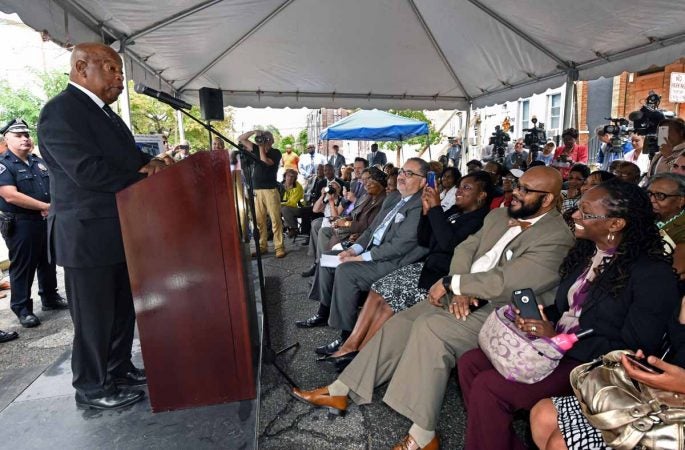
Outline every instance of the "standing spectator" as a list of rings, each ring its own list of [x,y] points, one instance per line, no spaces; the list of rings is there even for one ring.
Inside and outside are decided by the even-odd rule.
[[[650,161],[649,159],[649,155],[643,152],[644,137],[635,133],[631,135],[631,141],[633,150],[629,151],[624,155],[624,159],[635,164],[639,167],[641,174],[647,173],[649,166]]]
[[[537,156],[535,161],[542,161],[546,165],[551,165],[552,161],[553,161],[556,147],[554,143],[550,141],[545,144],[542,150],[538,152]],[[533,161],[532,158],[532,152],[529,152],[528,164],[530,168],[530,166]]]
[[[513,152],[506,156],[504,164],[506,170],[516,169],[525,170],[527,166],[527,162],[529,158],[528,151],[524,149],[524,143],[523,139],[518,139],[515,143]]]
[[[381,169],[387,162],[387,158],[384,152],[378,150],[378,144],[374,143],[371,147],[371,152],[367,154],[367,159],[369,166],[373,166],[380,165]]]
[[[73,385],[76,390],[76,403],[86,408],[111,409],[127,406],[142,399],[145,392],[135,389],[121,389],[120,386],[134,386],[146,383],[145,371],[134,367],[131,360],[135,315],[116,203],[115,193],[143,178],[165,168],[165,163],[137,150],[133,136],[122,120],[108,105],[114,102],[124,89],[123,64],[118,53],[106,45],[95,43],[77,44],[72,51],[70,81],[66,89],[48,102],[41,111],[38,128],[42,154],[50,171],[52,200],[48,222],[51,255],[56,264],[64,267],[66,288],[74,329],[72,357]]]
[[[281,152],[273,146],[273,135],[268,131],[254,130],[243,134],[238,139],[246,149],[251,149],[261,162],[254,165],[253,176],[255,203],[255,212],[259,236],[260,253],[265,254],[268,250],[267,213],[271,220],[276,258],[282,258],[286,256],[283,238],[283,228],[281,218],[280,195],[278,188],[277,173],[281,157]],[[255,134],[255,144],[248,139]]]
[[[328,157],[328,163],[334,167],[335,174],[338,178],[342,176],[341,169],[345,165],[346,161],[344,156],[339,153],[339,145],[332,145],[333,154]]]
[[[294,170],[297,174],[298,170],[299,156],[293,152],[293,146],[290,144],[286,144],[285,148],[285,152],[282,156],[282,167],[286,170]]]
[[[461,140],[457,137],[450,137],[449,140],[450,147],[448,148],[447,153],[448,163],[452,166],[458,168],[460,167],[462,151]]]
[[[580,163],[587,164],[588,158],[588,148],[584,145],[578,145],[577,140],[579,135],[577,130],[574,128],[568,128],[562,132],[562,141],[564,145],[558,147],[551,165],[559,170],[564,180],[567,180],[571,167],[576,163]]]
[[[597,162],[600,166],[602,170],[611,170],[610,165],[615,161],[624,159],[624,155],[633,149],[633,148],[630,142],[626,142],[622,143],[620,149],[613,150],[611,141],[614,135],[605,132],[605,126],[600,126],[596,128],[595,133],[601,143],[602,141],[597,157]]]
[[[668,134],[665,139],[665,143],[661,145],[659,151],[651,161],[648,173],[651,176],[657,173],[668,172],[676,159],[685,152],[685,121],[680,118],[671,118],[662,121],[659,126],[668,126]]]
[[[306,183],[305,188],[307,190],[311,189],[311,185],[316,174],[317,167],[320,165],[325,165],[326,161],[325,157],[316,151],[314,144],[307,144],[307,152],[299,157],[298,168],[299,166],[299,173],[304,179]]]
[[[0,158],[0,209],[2,216],[0,230],[9,250],[11,290],[11,308],[18,318],[22,326],[28,328],[40,325],[40,320],[34,315],[31,292],[34,276],[37,271],[39,290],[43,311],[62,309],[68,308],[68,304],[57,292],[56,266],[48,261],[47,224],[45,220],[50,206],[50,182],[48,170],[41,158],[31,154],[32,142],[26,122],[20,119],[16,119],[8,125],[4,135],[9,149]]]

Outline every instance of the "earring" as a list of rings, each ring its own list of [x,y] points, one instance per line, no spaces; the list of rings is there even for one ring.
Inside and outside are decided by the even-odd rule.
[[[615,237],[614,233],[613,232],[609,232],[608,236],[607,237],[607,238],[610,243],[614,241]]]

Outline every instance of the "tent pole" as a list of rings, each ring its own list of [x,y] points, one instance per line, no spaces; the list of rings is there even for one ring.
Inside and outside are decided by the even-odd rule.
[[[574,99],[575,83],[578,79],[578,71],[575,69],[571,69],[567,71],[566,81],[565,100],[563,114],[563,128],[566,129],[571,127],[574,114],[573,115],[572,109],[574,108],[574,104],[573,99]]]
[[[460,167],[458,167],[461,173],[465,173],[463,168],[464,168],[466,163],[471,159],[469,156],[469,134],[472,106],[471,101],[468,108],[466,112],[466,116],[465,120],[463,124],[462,139],[462,157],[460,161]]]

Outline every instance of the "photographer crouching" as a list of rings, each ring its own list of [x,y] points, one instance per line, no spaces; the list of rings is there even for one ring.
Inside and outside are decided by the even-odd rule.
[[[243,134],[239,137],[239,141],[247,151],[251,151],[259,158],[260,163],[255,164],[253,174],[255,209],[256,220],[259,233],[259,245],[261,254],[266,254],[268,250],[268,234],[266,217],[268,213],[271,220],[276,258],[282,258],[286,256],[284,245],[283,230],[281,215],[280,194],[278,188],[277,173],[281,157],[281,152],[273,147],[273,136],[269,131],[254,130]],[[248,140],[254,134],[255,142]]]

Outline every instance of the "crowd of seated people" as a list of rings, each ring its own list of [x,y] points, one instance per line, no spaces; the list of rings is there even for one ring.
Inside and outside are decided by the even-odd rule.
[[[315,349],[321,362],[333,364],[340,374],[329,385],[313,390],[292,389],[293,397],[337,415],[345,414],[350,400],[361,405],[371,402],[375,387],[389,383],[382,401],[413,423],[396,448],[439,448],[438,421],[447,383],[456,368],[467,416],[465,449],[527,448],[512,427],[514,411],[529,411],[539,402],[530,419],[534,439],[540,449],[575,448],[569,444],[577,441],[579,407],[572,402],[569,371],[614,349],[640,350],[639,355],[655,355],[660,348],[671,317],[680,311],[685,275],[685,177],[685,155],[675,154],[685,147],[685,136],[677,142],[682,121],[672,119],[668,124],[675,129],[663,155],[656,154],[654,176],[643,179],[644,172],[636,162],[619,160],[605,170],[589,171],[585,147],[579,144],[576,130],[567,130],[551,164],[536,164],[526,170],[506,169],[496,162],[469,161],[466,176],[451,167],[433,166],[418,158],[411,158],[397,172],[397,192],[380,194],[390,179],[369,168],[359,177],[368,189],[359,209],[373,196],[383,201],[361,232],[339,237],[337,228],[354,221],[356,216],[337,216],[325,232],[318,231],[315,258],[325,254],[338,259],[333,268],[314,264],[309,275],[316,275],[309,298],[319,301],[317,314],[297,322],[298,328],[329,326],[340,331],[340,337]],[[512,381],[500,374],[477,344],[481,326],[495,309],[510,304],[513,290],[532,289],[540,306],[541,319],[516,317],[515,326],[533,338],[550,338],[558,334],[592,328],[593,333],[567,351],[555,370],[541,381],[529,384]],[[439,169],[436,190],[425,184],[429,169]],[[670,374],[685,374],[682,368],[657,361]],[[667,389],[685,393],[685,386],[666,384]],[[629,365],[631,376],[644,377],[635,366]],[[660,387],[668,377],[647,380]],[[677,325],[685,323],[685,312]]]

